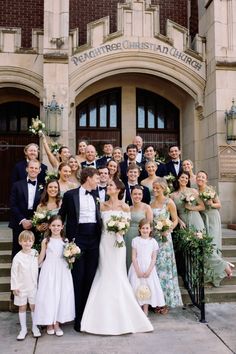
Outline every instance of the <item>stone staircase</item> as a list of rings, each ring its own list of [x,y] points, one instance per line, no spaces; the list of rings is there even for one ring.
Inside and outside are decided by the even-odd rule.
[[[235,269],[233,272],[233,277],[230,279],[225,278],[222,282],[222,286],[218,288],[206,288],[205,291],[206,303],[218,302],[216,303],[225,302],[236,302],[236,231],[223,228],[223,246],[222,253],[224,258],[228,261],[235,265]],[[0,223],[0,311],[9,311],[10,287],[10,278],[11,256],[11,249],[12,235],[11,230],[7,227],[7,223]],[[182,287],[182,283],[180,282],[182,298],[185,305],[191,303],[190,299],[186,290]]]

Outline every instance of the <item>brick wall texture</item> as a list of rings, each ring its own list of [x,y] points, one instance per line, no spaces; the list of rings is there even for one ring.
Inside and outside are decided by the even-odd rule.
[[[17,27],[21,28],[22,37],[22,41],[21,45],[25,48],[30,48],[32,45],[32,28],[43,28],[43,14],[44,0],[0,0],[0,27]]]
[[[20,27],[22,31],[22,48],[31,48],[31,38],[32,28],[43,28],[43,12],[44,0],[0,0],[0,27]],[[110,16],[110,31],[113,32],[117,30],[117,23],[116,19],[117,15],[117,3],[124,3],[124,0],[70,0],[70,30],[79,26],[79,37],[80,45],[86,43],[86,27],[88,23],[108,15]],[[187,6],[188,0],[152,0],[153,5],[160,4],[160,19],[161,33],[165,35],[165,23],[168,18],[187,28]],[[198,22],[198,13],[197,0],[191,0],[191,8],[190,29],[192,36],[197,32]]]

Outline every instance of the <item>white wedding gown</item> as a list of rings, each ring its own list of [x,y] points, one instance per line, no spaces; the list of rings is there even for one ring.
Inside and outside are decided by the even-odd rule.
[[[114,245],[116,239],[114,233],[107,232],[106,227],[106,222],[110,219],[111,215],[121,215],[130,218],[130,213],[126,213],[121,211],[105,211],[101,213],[103,222],[103,228],[100,245],[99,264],[90,292],[83,315],[81,323],[81,330],[89,333],[105,335],[118,335],[127,333],[146,332],[152,331],[153,327],[139,305],[135,297],[131,286],[128,280],[126,268],[126,247],[116,248]]]

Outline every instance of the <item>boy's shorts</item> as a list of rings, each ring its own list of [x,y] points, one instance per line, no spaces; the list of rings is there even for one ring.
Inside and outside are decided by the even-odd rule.
[[[27,304],[28,303],[33,305],[34,304],[35,304],[36,293],[37,289],[34,289],[30,291],[20,291],[20,294],[18,295],[14,295],[14,304],[17,306],[22,306]]]

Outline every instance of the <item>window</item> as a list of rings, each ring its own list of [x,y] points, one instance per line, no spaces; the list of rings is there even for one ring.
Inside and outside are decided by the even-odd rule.
[[[147,129],[154,132],[155,131],[179,131],[179,111],[172,103],[160,96],[151,92],[141,89],[137,89],[136,93],[137,101],[137,129]]]
[[[28,131],[28,128],[31,124],[32,119],[39,115],[39,108],[31,104],[24,102],[7,102],[9,103],[4,103],[0,105],[0,132],[9,134],[13,133],[14,134],[19,132],[24,133]]]
[[[76,111],[77,123],[77,129],[97,128],[106,129],[112,128],[113,129],[120,128],[121,97],[121,91],[118,87],[116,89],[104,91],[91,97],[82,103],[78,106]]]

